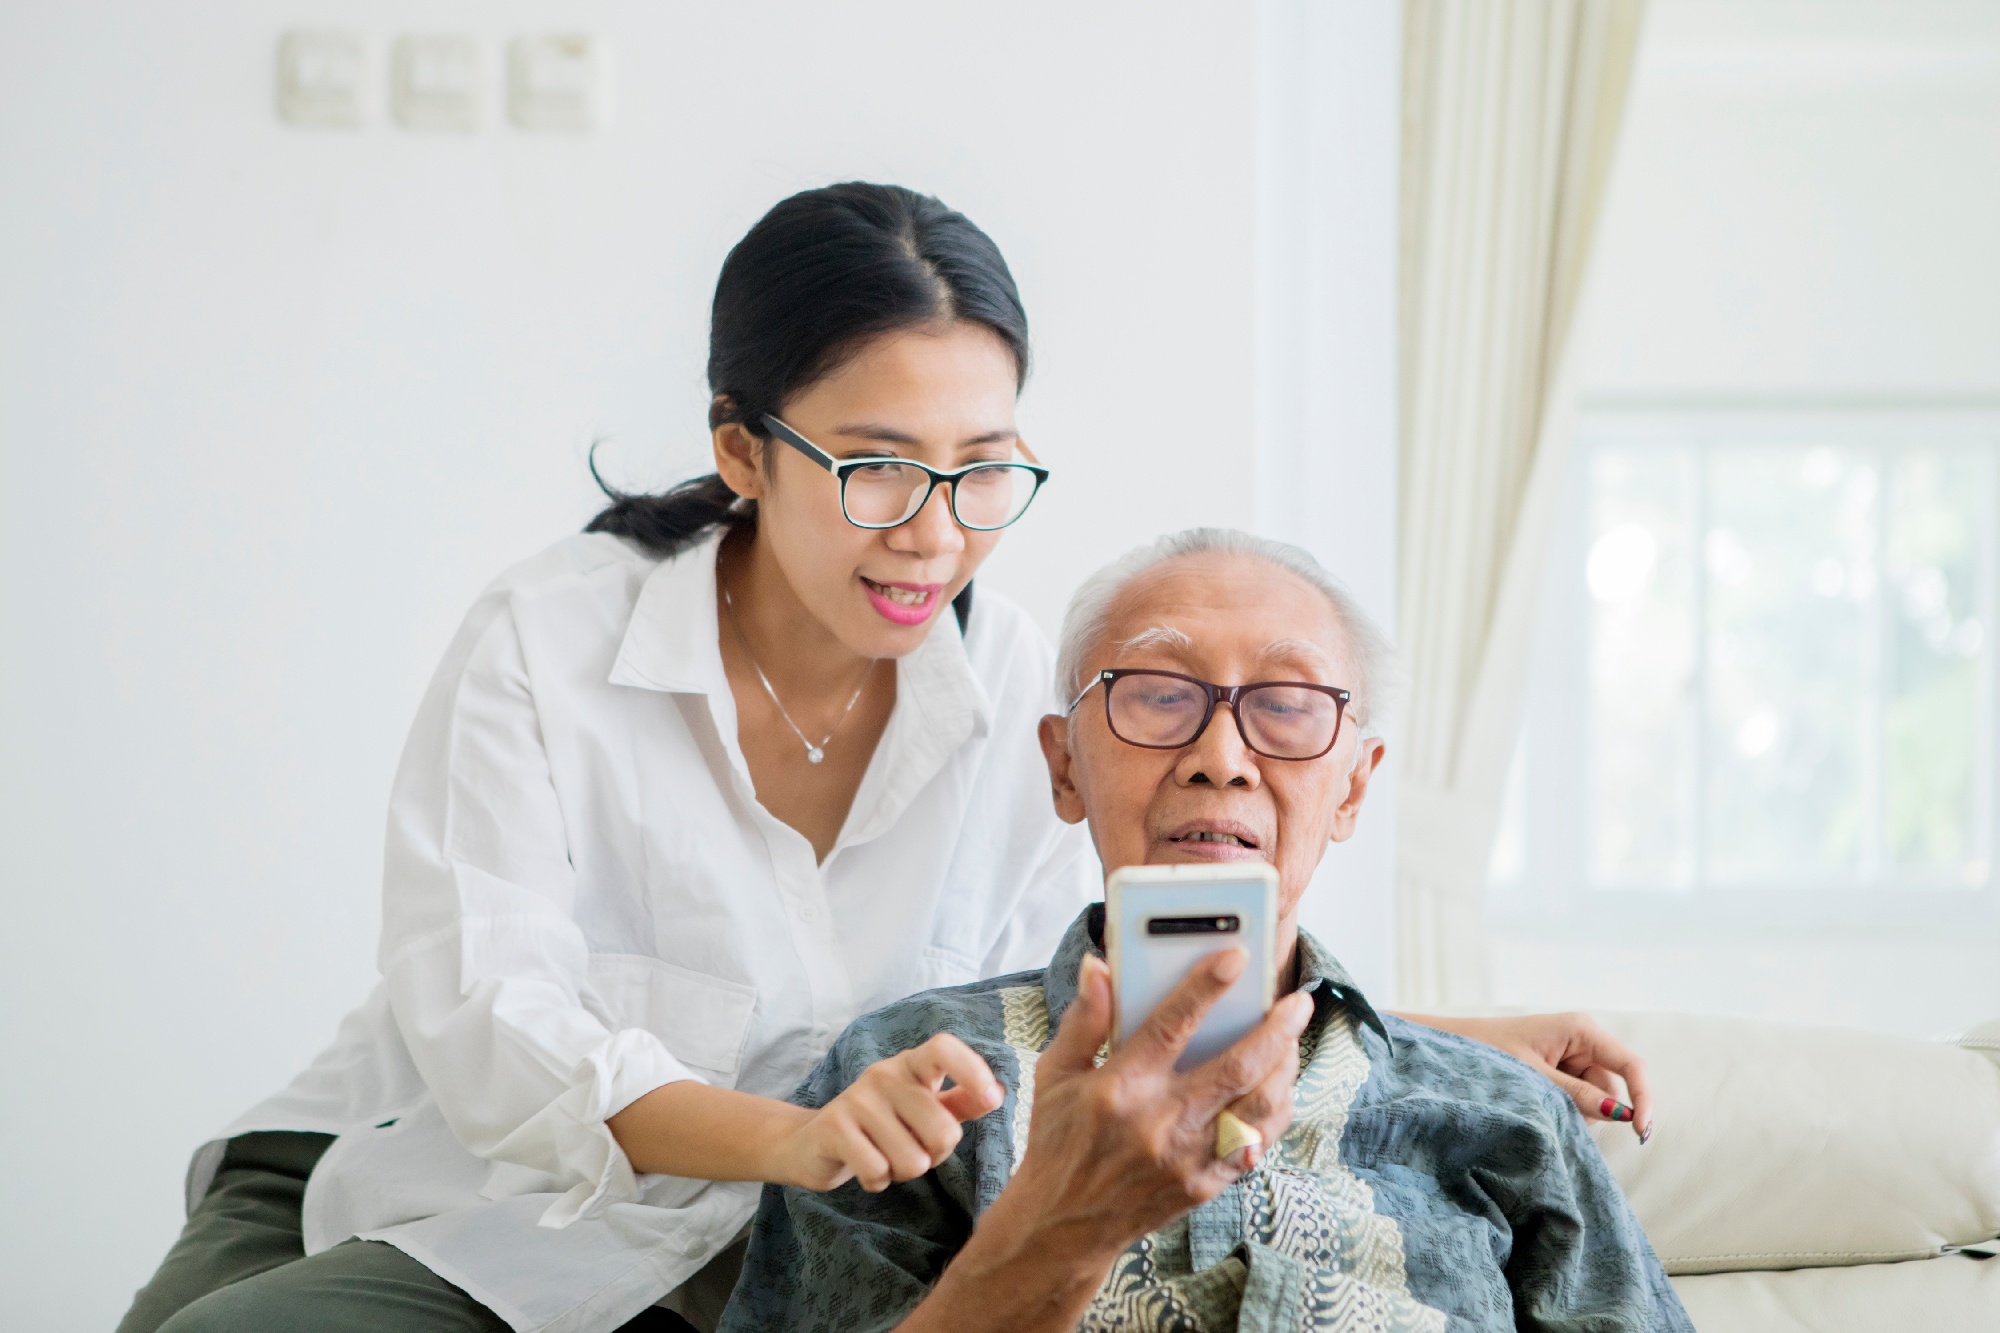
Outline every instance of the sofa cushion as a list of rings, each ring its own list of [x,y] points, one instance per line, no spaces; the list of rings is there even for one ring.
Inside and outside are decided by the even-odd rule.
[[[1976,1052],[1995,1062],[2000,1064],[2000,1017],[1977,1025],[1951,1039],[1951,1044]]]
[[[1599,1125],[1597,1139],[1669,1273],[1686,1274],[1875,1263],[1921,1258],[2000,1235],[2000,1065],[1961,1047],[1852,1030],[1672,1014],[1598,1013],[1605,1026],[1646,1058],[1657,1100],[1656,1133],[1643,1148],[1625,1125]]]
[[[1979,1260],[1956,1254],[1917,1261],[1784,1272],[1743,1272],[1680,1277],[1672,1281],[1699,1333],[1987,1333],[2000,1328],[2000,1259]]]

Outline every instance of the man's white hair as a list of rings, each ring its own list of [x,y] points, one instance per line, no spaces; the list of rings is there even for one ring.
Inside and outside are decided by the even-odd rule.
[[[1358,677],[1344,683],[1353,695],[1348,714],[1366,735],[1380,734],[1400,692],[1401,675],[1392,643],[1349,592],[1310,553],[1294,545],[1234,529],[1202,527],[1165,535],[1126,553],[1088,578],[1072,597],[1064,616],[1057,666],[1057,689],[1064,707],[1083,689],[1087,659],[1106,634],[1112,611],[1121,593],[1136,579],[1157,568],[1182,559],[1211,554],[1239,554],[1255,557],[1299,577],[1327,599],[1343,632],[1345,650]]]

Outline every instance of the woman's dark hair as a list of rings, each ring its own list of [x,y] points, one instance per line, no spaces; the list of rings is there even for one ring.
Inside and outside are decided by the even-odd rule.
[[[773,207],[730,252],[721,268],[712,309],[708,378],[712,396],[710,427],[735,422],[764,439],[763,415],[778,415],[785,400],[833,371],[871,338],[900,329],[953,321],[978,323],[994,332],[1014,354],[1018,385],[1025,381],[1029,360],[1026,315],[1010,271],[994,242],[969,219],[932,197],[896,186],[849,182],[795,194]],[[656,494],[624,494],[605,483],[592,463],[592,474],[612,501],[585,529],[629,538],[663,559],[684,549],[717,526],[754,523],[755,503],[739,500],[717,473],[698,477]]]

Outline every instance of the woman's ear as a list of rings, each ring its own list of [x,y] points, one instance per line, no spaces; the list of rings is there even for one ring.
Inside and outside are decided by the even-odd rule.
[[[712,432],[715,467],[725,484],[740,497],[754,500],[763,498],[766,482],[761,466],[765,442],[753,434],[740,422],[725,422],[715,426]]]
[[[1064,822],[1074,824],[1082,822],[1086,813],[1083,801],[1074,780],[1074,760],[1069,747],[1069,718],[1050,713],[1042,718],[1038,727],[1038,737],[1049,770],[1055,811]]]

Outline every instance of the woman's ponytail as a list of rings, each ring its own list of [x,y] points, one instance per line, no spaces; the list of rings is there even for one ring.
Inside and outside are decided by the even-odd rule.
[[[1012,350],[1019,384],[1027,375],[1029,350],[1025,310],[999,248],[973,222],[936,199],[901,187],[850,182],[803,192],[777,203],[733,248],[722,266],[712,307],[708,379],[712,396],[710,429],[733,422],[764,439],[763,414],[780,414],[785,401],[835,370],[872,338],[898,330],[961,321],[986,326]],[[755,504],[740,500],[715,473],[695,478],[656,495],[623,494],[605,483],[592,464],[592,474],[612,502],[585,529],[628,538],[663,560],[679,553],[717,528],[754,524]]]
[[[741,501],[717,473],[686,480],[659,494],[631,494],[618,491],[598,477],[598,485],[612,501],[587,524],[585,531],[606,533],[634,541],[658,558],[668,559],[700,541],[717,527],[733,527],[755,523],[755,501]]]

